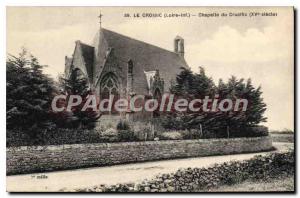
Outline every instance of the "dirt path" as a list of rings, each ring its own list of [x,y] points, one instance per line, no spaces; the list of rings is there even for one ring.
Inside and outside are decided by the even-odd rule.
[[[108,184],[108,185],[120,183],[137,182],[141,181],[145,179],[150,179],[161,173],[168,173],[175,172],[178,168],[197,167],[206,167],[217,163],[221,163],[233,160],[245,160],[259,154],[267,154],[268,152],[259,153],[242,154],[218,156],[202,157],[183,159],[168,160],[121,165],[118,165],[106,167],[99,167],[82,169],[63,171],[49,172],[47,173],[31,174],[12,176],[7,176],[7,191],[11,192],[16,191],[20,192],[33,191],[58,191],[62,190],[67,191],[72,191],[78,188],[83,188],[101,184]],[[286,150],[293,147],[293,143],[272,143],[277,148],[277,152]]]

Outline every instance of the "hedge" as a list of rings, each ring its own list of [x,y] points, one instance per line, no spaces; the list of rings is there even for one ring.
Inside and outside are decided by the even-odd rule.
[[[6,140],[7,144],[7,147],[25,146],[48,145],[73,144],[95,143],[118,142],[150,141],[156,140],[191,139],[223,138],[223,136],[218,137],[214,136],[205,135],[200,135],[200,131],[194,130],[169,131],[163,132],[159,135],[154,135],[151,130],[146,128],[138,130],[131,129],[125,124],[118,124],[118,129],[113,128],[101,129],[78,129],[58,128],[49,130],[45,129],[42,129],[37,132],[35,137],[30,136],[23,130],[13,129],[7,130],[7,136]],[[240,133],[245,135],[232,135],[235,134],[239,134],[238,130],[233,133],[229,136],[230,138],[241,137],[257,137],[264,136],[268,135],[268,128],[260,126],[258,127],[254,127],[250,130],[251,129],[240,129]]]

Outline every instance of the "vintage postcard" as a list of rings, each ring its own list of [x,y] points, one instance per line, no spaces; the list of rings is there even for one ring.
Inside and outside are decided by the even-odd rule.
[[[6,177],[8,192],[143,192],[148,193],[205,192],[295,192],[294,103],[294,7],[21,7],[7,6],[6,11]]]

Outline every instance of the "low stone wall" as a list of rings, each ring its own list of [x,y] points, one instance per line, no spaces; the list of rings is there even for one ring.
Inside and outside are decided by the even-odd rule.
[[[293,143],[294,141],[294,134],[278,134],[270,133],[273,142],[282,142]]]
[[[275,179],[286,177],[293,177],[295,173],[295,154],[293,150],[285,153],[271,153],[265,156],[258,155],[248,160],[240,161],[232,161],[214,165],[206,168],[192,168],[180,169],[173,173],[161,174],[157,175],[155,178],[148,180],[146,179],[140,182],[134,183],[122,183],[114,185],[97,185],[86,188],[74,189],[75,192],[213,192],[218,187],[225,185],[231,185],[241,183],[246,180],[257,181]]]
[[[33,146],[11,147],[7,148],[7,175],[14,174],[29,173],[47,171],[70,169],[86,167],[112,165],[126,163],[178,158],[196,157],[214,155],[220,155],[236,153],[255,152],[272,149],[272,139],[268,136],[264,137],[246,138],[214,139],[184,140],[150,141],[142,142],[108,143],[86,144],[61,145],[57,146]]]

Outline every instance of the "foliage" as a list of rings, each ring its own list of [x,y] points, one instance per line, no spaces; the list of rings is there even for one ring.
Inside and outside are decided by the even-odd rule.
[[[80,129],[58,128],[50,129],[46,128],[42,129],[39,129],[39,133],[33,138],[23,130],[19,129],[8,129],[6,134],[6,139],[7,147],[21,146],[32,145],[56,145],[61,144],[94,143],[121,142],[146,141],[153,141],[155,137],[154,137],[152,132],[150,128],[146,126],[142,128],[140,126],[138,132],[134,129],[122,130],[117,130],[113,128],[89,129]],[[158,136],[160,140],[189,139],[199,139],[216,138],[214,133],[207,132],[201,135],[198,130],[191,129],[193,130],[189,130],[173,131],[165,132]],[[266,134],[266,132],[262,130],[259,130],[263,132],[247,132],[247,134],[256,134],[256,136],[252,136],[250,137],[263,136],[262,133]],[[236,136],[239,137],[244,137],[242,136]],[[237,133],[238,135],[241,133]]]
[[[74,70],[71,74],[69,78],[61,76],[59,79],[59,87],[63,88],[61,94],[65,94],[68,102],[71,95],[76,95],[82,97],[82,103],[72,108],[70,112],[64,111],[61,113],[56,113],[58,118],[64,118],[60,124],[61,127],[74,128],[86,128],[91,129],[95,127],[97,121],[101,116],[100,112],[96,111],[92,108],[87,108],[86,110],[82,110],[83,107],[87,100],[88,100],[89,96],[93,96],[94,94],[90,89],[88,80],[82,74],[79,70]],[[65,103],[62,106],[66,107],[69,104]]]
[[[232,76],[225,85],[221,79],[219,82],[217,94],[218,92],[220,99],[230,99],[234,101],[235,99],[239,98],[248,100],[248,105],[246,111],[238,111],[234,112],[232,111],[224,112],[219,118],[219,122],[224,122],[227,126],[232,127],[230,126],[240,127],[251,126],[255,126],[260,123],[266,121],[266,119],[263,115],[266,109],[266,105],[263,101],[261,89],[259,86],[256,90],[252,84],[251,79],[248,79],[245,84],[244,79],[237,79],[236,77]]]
[[[215,89],[215,86],[212,79],[206,76],[204,69],[200,66],[200,72],[197,74],[193,74],[193,73],[190,69],[182,68],[182,69],[181,73],[177,75],[175,84],[172,85],[170,89],[171,93],[172,93],[178,96],[184,96],[188,98],[190,97],[197,98],[204,98],[205,96],[209,96],[213,94]]]
[[[115,129],[111,127],[106,129],[105,129],[99,133],[99,137],[101,137],[101,141],[99,142],[115,142],[119,141],[118,136],[118,131]]]
[[[119,130],[118,133],[118,140],[121,142],[129,142],[136,141],[137,139],[133,131],[128,129],[129,130]]]
[[[198,139],[203,138],[207,138],[209,137],[204,137],[199,130],[193,129],[189,130],[186,130],[180,131],[181,135],[182,135],[183,139]]]
[[[13,130],[7,130],[7,137],[6,139],[7,147],[26,146],[52,145],[73,144],[77,144],[96,143],[119,142],[118,133],[115,129],[109,128],[103,131],[101,131],[94,129],[77,129],[59,128],[54,129],[56,130],[42,129],[40,130],[36,138],[32,138],[22,130],[15,129]]]
[[[206,96],[212,98],[216,91],[216,87],[212,79],[206,76],[204,69],[200,67],[200,73],[194,74],[190,69],[182,68],[180,75],[179,73],[176,79],[176,82],[171,85],[170,92],[178,98],[183,98],[189,100],[198,99],[202,99]],[[169,115],[168,114],[162,122],[162,125],[167,129],[176,130],[195,129],[199,129],[201,124],[202,130],[206,130],[208,128],[206,127],[215,126],[214,118],[211,114],[213,113],[203,111],[193,112],[189,111],[183,112],[172,111]],[[200,105],[196,106],[202,108],[202,105]]]
[[[160,134],[159,139],[164,140],[179,140],[183,139],[183,137],[181,133],[177,131],[170,131],[168,132],[162,132],[164,133]]]
[[[18,128],[24,131],[32,138],[36,138],[40,130],[54,128],[55,124],[52,122],[52,118],[50,113],[51,101],[56,91],[53,80],[41,72],[45,66],[40,64],[36,57],[30,54],[23,48],[22,51],[18,56],[9,55],[6,61],[7,79],[6,87],[7,93],[6,92],[7,99],[6,106],[7,128],[10,129],[14,129]]]
[[[197,112],[188,111],[184,112],[180,112],[172,111],[162,119],[162,126],[167,129],[174,130],[186,130],[195,129],[200,130],[203,137],[228,137],[257,136],[254,134],[246,134],[246,129],[257,126],[259,123],[267,121],[263,115],[266,109],[266,105],[263,101],[261,87],[255,88],[252,84],[251,79],[248,79],[246,83],[243,79],[238,79],[233,76],[225,84],[221,79],[217,86],[213,83],[212,79],[206,76],[204,69],[200,67],[200,72],[195,74],[191,70],[183,68],[181,72],[177,77],[175,82],[173,82],[170,90],[172,94],[175,94],[177,98],[184,98],[188,100],[196,99],[204,99],[206,95],[210,98],[214,98],[219,101],[226,99],[230,99],[234,101],[237,99],[248,99],[247,111],[242,111],[242,105],[238,106],[239,110],[237,111],[232,110],[224,112],[219,110],[215,111],[207,111],[203,110],[203,104],[199,105],[201,110]],[[243,134],[233,134],[236,130],[241,130]],[[211,109],[212,104],[211,101],[208,105],[208,109]]]
[[[7,137],[6,142],[8,147],[25,146],[30,146],[53,145],[70,144],[85,143],[91,143],[99,141],[100,137],[98,134],[87,130],[66,129],[64,128],[56,128],[55,130],[41,129],[40,130],[38,134],[34,139],[30,137],[22,130],[7,130]]]
[[[120,120],[118,123],[116,129],[117,127],[118,133],[118,140],[122,142],[125,141],[123,142],[128,142],[137,140],[137,136],[136,138],[134,131],[132,130],[131,129],[128,122],[125,120]]]
[[[153,140],[155,135],[154,134],[154,130],[153,132],[152,127],[150,123],[147,123],[135,122],[134,126],[133,124],[133,128],[134,134],[135,136],[138,141],[146,141]]]
[[[129,130],[130,128],[130,127],[127,121],[125,120],[120,120],[117,125],[117,130]]]

